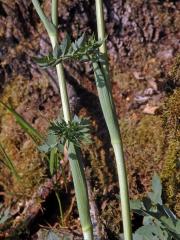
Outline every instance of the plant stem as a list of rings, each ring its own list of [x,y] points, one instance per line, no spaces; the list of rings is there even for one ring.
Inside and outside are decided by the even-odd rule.
[[[70,165],[72,173],[73,180],[76,196],[79,213],[82,227],[83,235],[85,240],[93,240],[93,232],[90,214],[89,202],[86,182],[85,175],[81,158],[81,154],[80,150],[71,143],[70,143],[68,147],[68,153]],[[57,0],[52,0],[52,18],[53,26],[55,27],[55,31],[50,31],[50,29],[47,29],[49,25],[47,24],[46,19],[43,12],[39,9],[40,5],[38,4],[38,0],[32,0],[35,8],[41,19],[45,25],[49,35],[53,49],[58,43],[57,31],[58,23],[57,19],[58,15],[58,4]],[[58,81],[60,90],[60,95],[61,97],[64,120],[67,122],[71,121],[71,116],[68,97],[65,77],[63,68],[62,64],[58,64],[56,67],[58,77]]]
[[[55,25],[57,31],[58,23],[58,0],[52,0],[51,9],[51,10],[52,23]]]
[[[104,42],[100,48],[100,52],[104,54],[106,59],[106,64],[93,63],[93,65],[98,92],[101,105],[104,116],[110,135],[112,145],[114,150],[117,168],[118,174],[118,178],[120,189],[120,193],[122,213],[123,224],[124,234],[124,240],[132,240],[132,232],[131,223],[130,208],[128,191],[128,187],[126,170],[123,151],[123,147],[119,127],[118,121],[112,96],[110,82],[109,72],[108,68],[107,53],[106,43]],[[103,11],[103,5],[102,0],[96,0],[96,10],[97,22],[98,38],[101,40],[105,38],[104,16]],[[101,81],[101,86],[100,84]]]
[[[51,38],[51,36],[57,35],[57,31],[55,27],[48,19],[41,8],[40,4],[38,0],[32,0],[32,2],[39,16],[47,31],[50,38]]]

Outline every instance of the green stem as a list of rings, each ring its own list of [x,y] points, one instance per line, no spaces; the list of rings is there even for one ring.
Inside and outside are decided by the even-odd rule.
[[[56,69],[58,77],[58,81],[60,92],[61,99],[63,112],[64,118],[65,121],[68,122],[71,120],[70,108],[69,103],[67,89],[66,82],[64,74],[63,66],[60,62],[57,66],[56,64]],[[54,25],[56,28],[56,34],[51,36],[50,38],[52,46],[53,49],[58,43],[57,31],[58,25],[58,1],[56,0],[52,0],[52,5],[51,10],[52,16],[52,21]]]
[[[56,26],[56,30],[58,26],[58,0],[52,0],[51,8],[51,12],[52,14],[51,15],[53,24]]]
[[[86,182],[85,177],[82,160],[81,159],[81,154],[80,150],[72,144],[69,144],[68,150],[68,154],[70,163],[74,185],[77,202],[81,223],[83,234],[85,240],[93,240],[93,232],[90,214],[89,202]],[[58,77],[58,81],[60,90],[60,95],[61,97],[64,120],[67,122],[71,121],[71,117],[68,97],[65,77],[63,68],[62,64],[58,64],[56,67]],[[58,25],[57,16],[58,16],[57,11],[58,9],[57,0],[52,0],[52,18],[53,26],[55,26],[55,31],[52,32],[47,29],[51,42],[53,48],[58,44],[57,31],[57,23]],[[33,3],[42,21],[46,24],[45,27],[47,26],[46,18],[44,18],[44,13],[39,9],[40,5],[37,4],[38,0],[32,0]]]
[[[57,169],[58,154],[58,150],[56,147],[52,149],[50,153],[49,165],[50,175],[53,176]],[[60,197],[58,191],[56,189],[56,184],[58,183],[55,183],[55,193],[58,203],[59,207],[59,211],[62,225],[64,224],[63,213]]]
[[[102,0],[96,0],[96,14],[97,28],[98,36],[99,40],[104,40],[105,38],[105,24],[103,11],[103,7]],[[106,54],[107,54],[107,51],[106,44],[104,41],[100,48],[100,52]]]
[[[130,208],[128,191],[128,187],[127,176],[124,157],[123,148],[119,126],[114,104],[111,91],[109,72],[108,67],[107,54],[107,50],[105,41],[100,48],[100,52],[104,54],[106,58],[106,64],[101,65],[97,63],[93,63],[93,66],[100,102],[104,116],[110,135],[112,145],[114,150],[117,168],[118,173],[118,177],[120,189],[120,193],[122,213],[123,222],[124,236],[124,240],[132,240],[132,232],[131,223]],[[97,20],[98,38],[102,40],[105,38],[104,16],[103,11],[103,5],[102,0],[96,0],[96,12]]]
[[[59,207],[60,215],[62,226],[64,226],[64,219],[62,207],[61,201],[58,191],[55,191],[55,193],[58,203]]]
[[[57,35],[56,27],[52,24],[46,16],[41,8],[40,4],[38,0],[32,0],[32,2],[39,16],[47,31],[49,36],[50,36],[51,39],[51,36],[56,35]]]
[[[90,212],[88,194],[86,181],[84,171],[83,164],[81,158],[81,152],[79,148],[74,146],[71,142],[69,145],[68,151],[68,155],[72,172],[73,177],[73,181],[75,189],[77,202],[79,212],[82,228],[84,239],[85,240],[93,240],[93,230],[90,216]]]

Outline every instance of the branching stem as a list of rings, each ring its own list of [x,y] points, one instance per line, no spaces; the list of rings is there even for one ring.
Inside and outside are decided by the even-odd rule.
[[[68,153],[73,179],[75,190],[78,208],[84,237],[84,240],[93,240],[93,231],[90,216],[89,204],[87,188],[83,165],[81,158],[81,154],[80,149],[76,147],[71,143],[68,148]],[[51,15],[52,13],[52,24],[46,17],[41,8],[38,0],[32,0],[35,8],[40,18],[44,24],[47,31],[49,35],[53,50],[58,42],[57,32],[58,24],[58,0],[52,0]],[[61,63],[56,66],[56,68],[58,77],[58,81],[59,85],[64,119],[67,123],[71,120],[71,116],[67,91],[66,81],[65,79],[63,67]]]

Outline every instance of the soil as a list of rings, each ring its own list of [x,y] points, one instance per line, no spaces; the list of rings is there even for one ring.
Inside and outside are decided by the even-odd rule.
[[[177,61],[179,52],[180,26],[180,1],[160,0],[147,1],[139,0],[132,1],[116,0],[105,0],[104,4],[109,60],[113,95],[122,132],[131,199],[142,197],[150,189],[151,179],[154,172],[158,172],[164,180],[165,188],[164,196],[167,202],[180,217],[179,190],[173,187],[172,197],[168,197],[167,178],[163,175],[166,161],[166,151],[169,146],[165,139],[172,139],[167,126],[164,132],[164,112],[168,110],[168,101],[179,88],[180,84],[180,75],[173,74],[173,66],[178,66]],[[29,122],[42,133],[45,134],[50,121],[57,118],[61,105],[55,69],[42,70],[34,62],[32,57],[46,55],[51,49],[47,34],[36,13],[30,0],[5,0],[0,0],[0,100],[6,103],[10,101],[15,109]],[[60,224],[57,213],[52,205],[57,207],[57,202],[44,160],[26,134],[19,128],[14,119],[5,109],[1,108],[0,115],[0,140],[23,178],[23,183],[19,184],[9,172],[0,166],[1,175],[0,180],[0,200],[4,206],[12,206],[15,210],[14,219],[11,225],[11,230],[2,232],[2,240],[9,234],[16,232],[12,239],[45,239],[43,229],[51,227],[60,234],[71,239],[82,239],[71,176],[66,159],[63,160],[67,182],[67,192],[64,179],[61,175],[58,180],[60,195],[66,220],[64,225]],[[116,168],[112,148],[104,119],[100,107],[93,75],[92,68],[89,64],[69,63],[64,65],[68,86],[68,91],[72,111],[81,116],[88,116],[91,122],[93,145],[83,148],[84,162],[89,190],[91,194],[91,206],[95,215],[99,217],[98,223],[99,239],[117,240],[122,229],[119,203],[116,197],[119,191],[117,181]],[[93,0],[59,0],[59,40],[63,39],[67,31],[74,38],[85,31],[89,34],[96,33],[95,9]],[[29,215],[33,216],[27,228],[18,227]],[[49,17],[50,0],[44,0],[42,6]],[[133,231],[143,221],[135,216],[133,223]],[[43,188],[46,194],[36,194]],[[173,176],[178,179],[178,169]],[[173,138],[178,140],[176,133]],[[177,118],[180,111],[177,109]]]

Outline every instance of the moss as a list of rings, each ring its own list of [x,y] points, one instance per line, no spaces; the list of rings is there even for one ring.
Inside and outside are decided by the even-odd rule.
[[[100,216],[101,221],[106,228],[107,230],[108,228],[109,235],[113,234],[113,238],[114,240],[119,239],[119,235],[120,229],[121,227],[119,223],[120,223],[120,219],[119,214],[120,210],[119,206],[119,202],[115,201],[117,200],[111,200],[107,202],[106,201],[103,207],[102,213],[101,218]]]
[[[137,197],[150,189],[151,177],[154,171],[159,172],[161,164],[163,152],[164,133],[162,126],[162,120],[160,116],[144,115],[139,122],[133,121],[132,118],[126,118],[121,121],[121,127],[122,135],[124,146],[125,153],[126,163],[128,169],[130,190],[130,195],[132,198]]]
[[[180,86],[180,54],[178,54],[175,59],[174,62],[174,64],[170,72],[170,74],[169,74],[171,79],[173,80],[174,84]]]
[[[180,215],[180,196],[179,192],[180,180],[179,162],[180,156],[180,126],[179,122],[180,118],[180,89],[177,89],[172,95],[167,97],[162,108],[162,112],[158,115],[145,115],[141,117],[141,120],[133,122],[132,117],[123,119],[121,123],[121,127],[124,146],[129,176],[130,194],[132,198],[137,197],[145,192],[149,190],[152,175],[154,171],[158,172],[161,176],[164,188],[165,202],[169,204],[170,208],[174,210],[179,217]]]
[[[4,147],[8,155],[12,160],[21,178],[20,182],[5,168],[1,166],[1,172],[0,181],[3,186],[4,192],[5,190],[4,200],[6,204],[10,203],[16,199],[25,199],[31,197],[36,190],[40,183],[43,181],[45,173],[45,166],[42,162],[42,158],[37,149],[35,145],[30,139],[18,125],[15,120],[11,113],[10,113],[5,109],[0,105],[0,141]],[[7,103],[10,98],[14,108],[20,110],[25,118],[32,124],[35,112],[36,112],[35,119],[40,118],[37,113],[37,108],[36,110],[40,89],[42,95],[48,88],[47,80],[43,79],[34,79],[37,81],[30,81],[22,76],[18,75],[6,86],[0,98],[3,102]]]
[[[179,191],[180,181],[179,161],[180,157],[180,126],[179,122],[180,116],[180,89],[177,89],[172,96],[169,97],[165,103],[164,110],[163,118],[164,122],[164,127],[166,134],[165,145],[167,150],[166,151],[164,157],[164,161],[163,168],[161,176],[163,183],[165,187],[165,195],[167,199],[167,201],[171,207],[174,207],[178,216],[180,216],[180,195]]]
[[[178,193],[179,175],[177,172],[177,160],[180,156],[179,151],[179,147],[177,141],[170,140],[169,145],[165,155],[165,160],[162,173],[161,175],[165,188],[166,196],[168,201],[170,205],[175,204],[176,204],[176,197],[177,197],[175,193]]]
[[[16,168],[18,173],[21,177],[20,181],[15,178],[15,176],[11,175],[5,168],[1,169],[1,181],[3,183],[5,190],[5,202],[11,202],[12,199],[18,198],[27,198],[32,196],[32,192],[35,192],[35,190],[41,181],[42,181],[45,170],[45,168],[42,164],[41,156],[36,149],[35,145],[24,133],[15,122],[13,116],[9,114],[5,114],[2,118],[1,127],[2,128],[0,134],[0,140],[4,147],[8,155],[13,162]]]
[[[128,94],[132,93],[136,90],[137,91],[144,89],[144,87],[147,85],[143,82],[137,81],[131,73],[125,73],[120,71],[119,67],[114,67],[112,74],[113,74],[112,79],[113,77],[113,82],[117,82],[120,88],[122,93],[128,93]]]
[[[12,103],[14,107],[17,107],[22,101],[27,96],[28,96],[27,82],[22,76],[18,76],[6,86],[3,92],[3,96],[2,94],[1,99],[3,102],[7,102],[10,98],[12,101]]]

